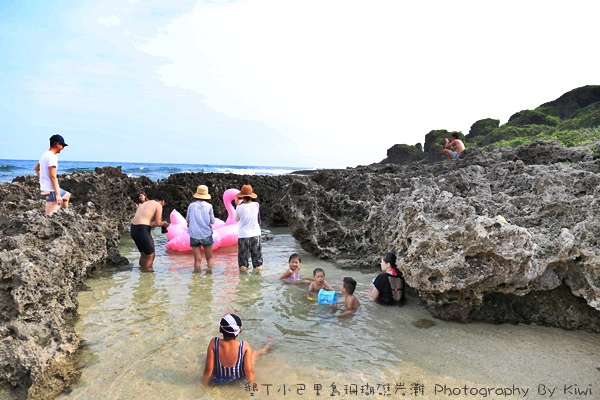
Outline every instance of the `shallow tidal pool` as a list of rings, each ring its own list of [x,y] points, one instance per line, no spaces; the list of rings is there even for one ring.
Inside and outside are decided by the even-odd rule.
[[[261,274],[251,272],[240,275],[237,268],[237,247],[222,248],[215,251],[215,266],[212,274],[192,272],[193,257],[191,253],[164,253],[165,236],[155,231],[157,254],[153,273],[140,273],[138,267],[103,273],[85,282],[88,288],[79,294],[79,319],[74,329],[85,343],[80,359],[81,381],[60,399],[312,399],[317,398],[490,399],[595,399],[600,398],[600,335],[535,326],[495,325],[480,323],[464,324],[434,320],[417,298],[410,297],[404,307],[384,307],[372,303],[367,296],[371,281],[379,272],[379,260],[373,260],[373,271],[365,272],[344,270],[306,254],[286,229],[273,229],[274,239],[263,242],[264,268]],[[240,337],[257,349],[263,346],[267,336],[274,336],[274,347],[256,364],[256,391],[244,385],[207,388],[200,383],[208,343],[218,332],[220,317],[226,313],[237,313],[243,320],[243,331]],[[315,267],[326,270],[326,280],[339,292],[343,276],[351,276],[358,281],[357,296],[362,305],[355,317],[339,320],[327,308],[305,298],[307,284],[283,284],[277,279],[286,269],[289,255],[294,252],[302,255],[301,277],[310,278]],[[137,266],[138,254],[132,241],[127,236],[121,243],[121,253]]]

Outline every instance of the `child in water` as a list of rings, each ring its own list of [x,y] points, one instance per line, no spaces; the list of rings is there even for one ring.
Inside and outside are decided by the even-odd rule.
[[[335,290],[325,281],[325,271],[321,268],[315,268],[313,272],[313,281],[310,285],[307,292],[307,298],[313,300],[317,299],[319,290],[324,289],[331,291]]]
[[[342,284],[342,293],[345,297],[345,310],[336,316],[340,317],[344,317],[353,315],[357,311],[360,306],[360,302],[353,294],[356,288],[357,282],[353,278],[349,277],[344,277]],[[336,303],[330,307],[333,308],[337,308]]]
[[[309,280],[304,280],[299,277],[299,272],[301,265],[301,258],[299,254],[293,253],[289,258],[288,263],[289,261],[289,268],[280,276],[279,281],[286,281],[290,283],[306,283],[311,281]]]
[[[256,360],[259,356],[268,352],[272,344],[272,337],[269,336],[267,343],[263,348],[257,351],[253,351],[248,343],[242,341],[238,342],[236,339],[242,330],[242,321],[236,314],[227,314],[222,317],[219,330],[223,336],[222,340],[216,337],[211,340],[208,346],[204,371],[203,376],[203,383],[207,385],[212,384],[220,384],[238,382],[246,380],[250,383],[254,383],[254,365]]]

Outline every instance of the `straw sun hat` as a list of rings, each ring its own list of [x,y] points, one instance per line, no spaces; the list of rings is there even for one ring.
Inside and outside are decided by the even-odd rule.
[[[208,193],[208,187],[204,185],[198,185],[196,193],[192,196],[195,198],[199,199],[203,199],[207,200],[212,198],[211,197]]]

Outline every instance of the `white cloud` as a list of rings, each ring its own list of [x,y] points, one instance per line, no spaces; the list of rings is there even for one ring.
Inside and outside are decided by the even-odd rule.
[[[163,27],[159,35],[145,43],[140,49],[165,60],[157,71],[164,84],[200,93],[206,104],[230,117],[262,121],[325,162],[356,164],[374,162],[384,158],[386,149],[394,144],[423,142],[425,134],[434,129],[462,130],[465,134],[475,120],[490,117],[506,121],[511,114],[523,108],[533,108],[577,86],[573,80],[556,90],[557,62],[556,43],[578,48],[578,42],[569,42],[567,30],[555,28],[569,16],[562,6],[548,2],[504,2],[500,5],[474,1],[427,1],[419,2],[339,0],[322,1],[314,0],[293,1],[255,0],[222,4],[199,3],[194,10]],[[588,75],[580,84],[590,84]]]
[[[121,25],[122,21],[118,16],[112,15],[113,16],[98,19],[98,23],[104,26],[108,27]]]

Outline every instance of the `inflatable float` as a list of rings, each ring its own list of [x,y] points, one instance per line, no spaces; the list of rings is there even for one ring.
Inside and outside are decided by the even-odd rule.
[[[231,201],[237,199],[239,190],[235,189],[227,189],[223,195],[223,202],[228,214],[227,220],[225,222],[217,218],[213,226],[212,224],[214,245],[212,247],[213,250],[223,247],[237,245],[239,229],[239,225],[235,220],[234,215],[235,211]],[[192,251],[190,244],[190,237],[188,233],[187,221],[175,208],[170,215],[170,225],[167,229],[167,236],[168,242],[166,245],[166,249],[183,252]]]

